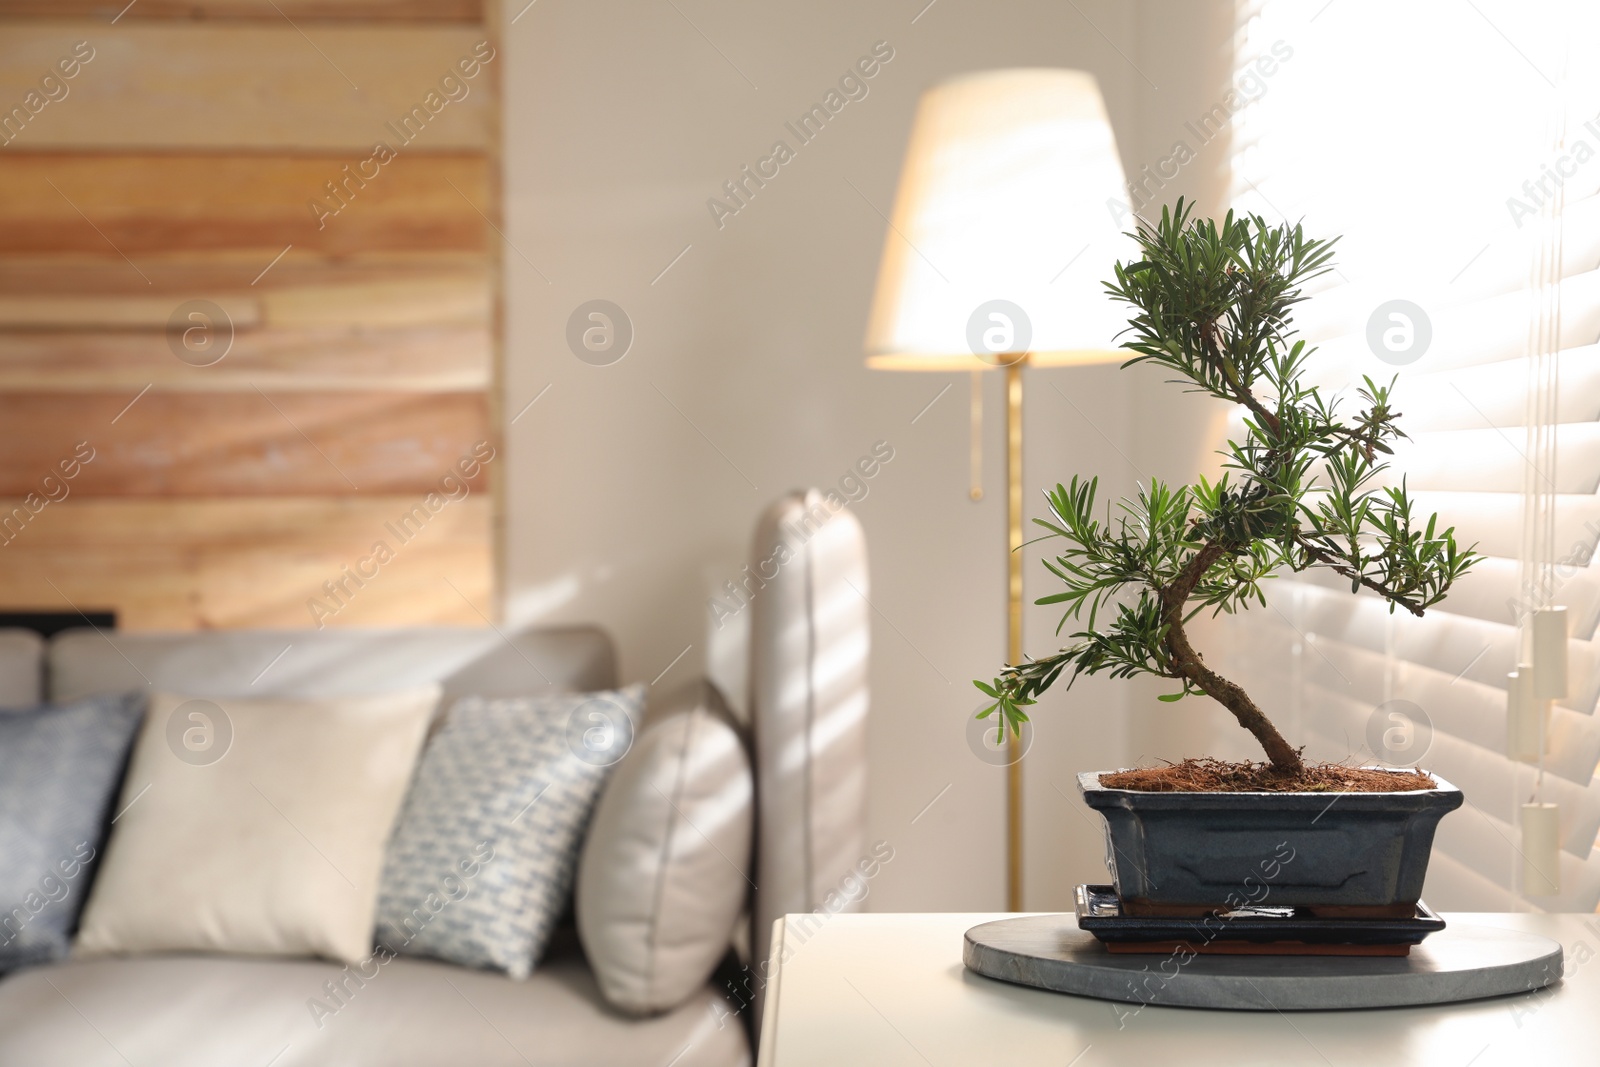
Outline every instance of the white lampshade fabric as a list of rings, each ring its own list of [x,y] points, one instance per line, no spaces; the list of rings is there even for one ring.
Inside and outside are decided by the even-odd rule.
[[[1115,261],[1130,259],[1135,245],[1123,233],[1133,227],[1120,159],[1096,80],[1085,72],[1058,69],[1016,69],[965,74],[927,90],[919,104],[886,239],[865,345],[869,366],[882,369],[963,370],[1016,362],[1025,353],[1034,365],[1065,365],[1120,360],[1116,336],[1127,324],[1127,310],[1106,297],[1103,287]]]

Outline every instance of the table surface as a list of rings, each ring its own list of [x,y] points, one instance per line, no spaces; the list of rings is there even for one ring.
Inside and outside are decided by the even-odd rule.
[[[758,1067],[837,1067],[854,1064],[918,1067],[1049,1064],[1058,1067],[1177,1064],[1187,1067],[1269,1065],[1473,1067],[1600,1064],[1600,915],[1447,913],[1447,922],[1522,930],[1556,939],[1565,950],[1565,978],[1547,989],[1528,994],[1430,1007],[1318,1012],[1234,1012],[1116,1003],[1031,989],[968,973],[962,963],[963,934],[974,925],[1010,916],[991,913],[790,915],[776,922],[772,956],[777,963],[767,991]]]

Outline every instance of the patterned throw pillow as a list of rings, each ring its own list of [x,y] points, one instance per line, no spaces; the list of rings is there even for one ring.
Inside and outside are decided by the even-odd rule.
[[[582,836],[594,802],[609,771],[631,745],[644,700],[643,685],[616,691],[511,699],[460,698],[450,710],[443,727],[425,751],[388,850],[378,903],[376,940],[380,950],[500,970],[518,979],[529,976],[568,900]]]
[[[143,714],[145,697],[136,693],[119,696],[97,696],[64,705],[0,713],[0,910],[0,972],[24,965],[62,958],[67,954],[69,938],[85,900],[108,822],[114,814],[108,808],[121,780],[132,741]]]

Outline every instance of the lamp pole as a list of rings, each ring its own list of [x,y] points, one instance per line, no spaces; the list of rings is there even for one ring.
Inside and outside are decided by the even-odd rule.
[[[1083,267],[1063,281],[1075,262],[1113,262],[1132,248],[1119,223],[1101,205],[1127,195],[1121,161],[1097,81],[1088,72],[1035,67],[962,73],[928,89],[918,103],[884,244],[864,347],[870,368],[947,373],[971,370],[968,496],[981,501],[983,373],[1000,366],[1006,370],[1007,661],[1023,663],[1022,381],[1024,365],[1063,367],[1122,360],[1114,339],[1122,324],[1120,310]],[[1005,765],[1005,901],[1011,911],[1024,906],[1023,739],[1006,736],[1005,744],[983,754],[988,763],[1000,751]],[[1013,317],[1026,306],[1041,312],[1037,324],[1014,319],[1004,341],[991,344],[988,329],[999,313]],[[962,264],[960,275],[947,275],[933,264]],[[1069,249],[1080,249],[1064,268],[1059,259]]]
[[[1024,354],[1006,365],[1007,505],[1007,663],[1019,664],[1023,657],[1023,581],[1021,548],[1023,539],[1022,508],[1022,412],[1023,398],[1022,369],[1028,357]],[[1007,732],[1006,801],[1007,823],[1007,910],[1022,911],[1022,748],[1020,734]]]

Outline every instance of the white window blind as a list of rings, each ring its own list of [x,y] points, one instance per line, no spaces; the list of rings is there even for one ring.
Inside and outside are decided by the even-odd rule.
[[[1410,701],[1432,724],[1425,764],[1462,788],[1469,803],[1441,824],[1426,896],[1436,908],[1593,910],[1600,901],[1600,720],[1595,714],[1600,688],[1600,565],[1600,90],[1600,5],[1576,0],[1245,0],[1240,6],[1236,80],[1250,98],[1232,119],[1233,205],[1271,220],[1302,220],[1313,236],[1342,234],[1337,269],[1296,313],[1302,335],[1320,348],[1311,368],[1317,384],[1352,395],[1364,374],[1385,382],[1396,374],[1400,426],[1413,438],[1397,453],[1390,476],[1413,490],[1423,517],[1432,510],[1490,557],[1420,620],[1325,575],[1284,576],[1272,584],[1271,607],[1226,622],[1229,670],[1320,759],[1364,758],[1369,730],[1391,701]],[[1526,659],[1525,611],[1551,605],[1567,607],[1569,680],[1548,721],[1543,768],[1507,757],[1507,675]],[[1560,807],[1560,893],[1524,894],[1519,812],[1535,795]],[[1378,351],[1368,336],[1377,312]]]

